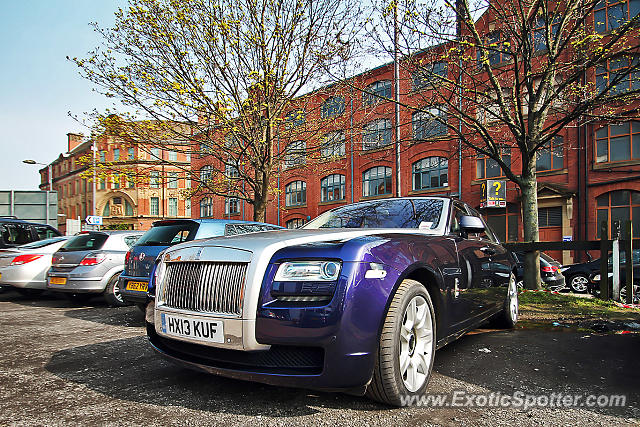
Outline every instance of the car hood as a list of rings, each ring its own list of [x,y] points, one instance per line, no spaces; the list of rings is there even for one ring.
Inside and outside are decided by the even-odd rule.
[[[255,253],[267,250],[272,253],[279,249],[290,246],[327,242],[346,242],[353,239],[371,236],[379,237],[396,234],[419,234],[424,236],[437,235],[428,230],[408,229],[301,229],[299,230],[280,230],[246,234],[234,236],[205,239],[179,244],[167,249],[166,253],[170,254],[190,248],[207,248],[211,247],[236,249]],[[200,255],[200,259],[207,259]],[[206,251],[201,254],[206,255]]]

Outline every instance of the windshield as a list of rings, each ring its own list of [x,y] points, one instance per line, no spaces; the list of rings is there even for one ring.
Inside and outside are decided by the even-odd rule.
[[[84,234],[77,235],[69,239],[60,249],[60,251],[72,251],[95,250],[101,249],[104,244],[108,238],[108,234],[98,233],[88,233]]]
[[[301,228],[308,229],[331,228],[407,228],[436,229],[440,222],[444,204],[443,199],[397,199],[366,202],[349,205],[326,212]]]
[[[153,227],[148,231],[137,241],[136,246],[168,246],[187,241],[193,240],[196,234],[198,227],[197,223],[189,221],[164,224],[160,224]]]
[[[66,240],[66,237],[57,237],[53,238],[37,241],[30,243],[22,245],[18,248],[23,249],[36,249],[44,247],[61,241]]]

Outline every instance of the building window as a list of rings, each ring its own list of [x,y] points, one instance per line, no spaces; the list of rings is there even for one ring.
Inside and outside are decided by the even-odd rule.
[[[150,215],[153,216],[159,216],[159,198],[157,197],[151,197],[150,200]]]
[[[284,169],[289,168],[297,166],[304,165],[306,162],[305,150],[306,150],[306,141],[294,141],[287,146],[285,150],[285,154]]]
[[[151,148],[151,154],[152,158],[158,160],[158,159],[162,159],[162,153],[160,148]]]
[[[506,208],[489,208],[485,209],[484,216],[487,223],[501,242],[514,242],[518,240],[519,230],[518,232],[519,222],[519,209],[518,204],[508,203]]]
[[[482,154],[478,154],[477,164],[477,178],[480,179],[501,177],[505,176],[503,171],[497,161]],[[503,147],[501,155],[502,160],[509,168],[511,165],[511,149],[507,147]]]
[[[150,179],[149,184],[150,188],[159,188],[160,186],[160,176],[158,171],[151,171],[150,174]]]
[[[596,79],[596,88],[600,94],[607,91],[607,95],[616,95],[640,89],[640,71],[637,69],[640,56],[636,55],[620,56],[610,59],[604,64],[597,66],[595,71]],[[634,71],[630,71],[633,67]]]
[[[177,189],[178,187],[178,172],[171,171],[173,172],[167,172],[167,188],[173,189]]]
[[[167,208],[169,217],[177,217],[178,215],[178,199],[176,198],[169,198]]]
[[[368,123],[364,126],[363,139],[363,150],[369,150],[374,149],[388,145],[391,143],[392,135],[391,120],[387,119],[379,119]]]
[[[238,178],[239,176],[239,172],[237,168],[233,165],[229,164],[225,164],[225,176],[228,178]]]
[[[178,159],[177,152],[173,150],[169,151],[168,152],[168,160],[171,161],[177,161]]]
[[[190,218],[191,216],[191,201],[190,199],[186,199],[185,202],[185,217]]]
[[[345,155],[345,146],[344,131],[334,131],[326,134],[322,137],[320,152],[322,158],[329,158],[343,156]]]
[[[325,202],[341,200],[345,200],[345,176],[340,174],[334,174],[326,177],[321,180],[321,202]]]
[[[443,107],[436,107],[427,108],[426,111],[418,111],[413,113],[412,116],[413,136],[414,140],[422,140],[439,136],[443,136],[447,134],[447,114]]]
[[[124,203],[125,205],[125,216],[132,216],[134,215],[133,206],[125,199]]]
[[[538,17],[534,26],[533,33],[533,38],[534,50],[538,51],[547,50],[548,48],[546,39],[547,23],[547,18],[543,16]],[[552,42],[556,38],[559,28],[560,15],[556,15],[551,28],[551,38]]]
[[[294,181],[285,186],[285,206],[298,206],[306,204],[306,182],[302,181]]]
[[[343,114],[345,110],[345,100],[343,96],[334,96],[329,98],[322,104],[321,109],[321,117],[326,119],[332,117],[339,116]]]
[[[428,157],[413,164],[413,190],[419,190],[446,187],[448,184],[448,160],[443,157]]]
[[[112,188],[115,189],[119,189],[120,187],[121,176],[118,174],[114,174],[112,177]]]
[[[362,102],[364,106],[369,106],[385,101],[389,100],[392,96],[392,86],[390,80],[384,80],[382,81],[377,81],[373,83],[366,87],[362,95]]]
[[[200,173],[200,179],[202,183],[206,183],[207,181],[211,180],[213,172],[213,166],[211,165],[206,165],[201,168]]]
[[[225,197],[225,215],[235,215],[240,213],[240,201],[236,198],[227,197],[226,199]]]
[[[559,206],[555,207],[538,208],[538,227],[562,227],[562,207]]]
[[[596,5],[594,9],[594,18],[595,32],[602,33],[618,28],[626,22],[638,15],[640,11],[640,3],[636,0],[624,0],[620,1],[612,0],[601,0]]]
[[[553,140],[541,148],[536,153],[536,170],[539,171],[563,169],[563,138],[557,135]]]
[[[104,178],[100,178],[99,183],[99,189],[101,190],[105,190],[106,188],[106,180]],[[61,188],[64,189],[64,187]],[[64,191],[61,192],[64,193]],[[62,194],[63,196],[65,195],[63,194]]]
[[[287,229],[297,229],[301,227],[307,223],[306,219],[302,218],[293,218],[295,219],[288,220],[285,225]]]
[[[128,160],[134,160],[135,157],[134,152],[134,148],[129,148],[128,151]]]
[[[447,78],[447,64],[444,62],[437,62],[421,66],[412,75],[412,84],[413,90],[420,90],[441,84],[443,80]]]
[[[110,201],[108,201],[105,206],[103,210],[102,216],[105,217],[109,217],[111,216],[110,209]]]
[[[496,65],[511,60],[511,56],[508,52],[507,43],[501,39],[501,35],[500,32],[493,32],[486,36],[484,48],[487,52],[490,65]],[[482,53],[482,49],[477,49],[477,53],[478,67],[482,67],[481,57]]]
[[[363,174],[363,197],[370,197],[387,194],[391,194],[392,190],[392,170],[390,167],[380,166],[366,170]]]
[[[295,127],[303,125],[306,121],[305,112],[303,109],[297,109],[291,111],[286,115],[284,120],[285,124],[285,128],[289,129]]]
[[[600,128],[596,132],[596,162],[601,163],[640,159],[640,121],[631,121],[626,123],[606,125]]]
[[[628,190],[618,190],[601,195],[596,198],[596,219],[596,232],[597,238],[600,238],[600,225],[604,220],[607,224],[609,232],[609,238],[611,238],[611,231],[615,222],[619,220],[623,231],[625,226],[625,221],[631,220],[633,225],[633,237],[636,238],[640,237],[640,192]]]
[[[135,173],[133,172],[127,172],[126,175],[127,187],[130,188],[134,188],[135,186]]]
[[[120,150],[117,148],[116,147],[113,151],[114,162],[115,161],[119,161],[120,159]]]
[[[206,197],[200,200],[200,217],[204,218],[213,216],[213,202],[212,198],[208,197]]]
[[[105,163],[106,161],[106,151],[100,151],[99,156],[99,158],[101,163]]]

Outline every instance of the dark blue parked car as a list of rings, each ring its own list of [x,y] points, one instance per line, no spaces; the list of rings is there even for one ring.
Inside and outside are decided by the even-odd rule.
[[[359,393],[388,404],[399,405],[406,398],[425,393],[436,350],[491,318],[501,327],[513,327],[518,318],[518,298],[513,257],[499,242],[476,210],[457,200],[445,197],[413,197],[366,201],[329,210],[300,229],[194,241],[169,248],[159,256],[152,278],[155,302],[147,306],[147,331],[152,345],[169,359],[199,370],[230,377],[278,385]]]
[[[144,233],[127,254],[125,261],[125,268],[120,277],[119,289],[125,302],[132,303],[145,304],[147,300],[147,291],[150,274],[156,258],[161,251],[172,245],[193,240],[219,236],[227,236],[269,230],[274,230],[283,228],[275,225],[256,222],[221,219],[173,219],[154,222],[151,229]]]

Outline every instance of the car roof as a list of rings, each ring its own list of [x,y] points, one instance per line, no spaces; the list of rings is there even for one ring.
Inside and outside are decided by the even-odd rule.
[[[50,225],[45,223],[38,223],[25,220],[9,218],[0,218],[0,223],[6,223],[25,224],[38,225],[43,226],[47,226],[53,228],[55,228]]]
[[[140,230],[86,230],[75,235],[91,234],[95,233],[100,234],[110,235],[127,234],[142,234],[146,231]]]

